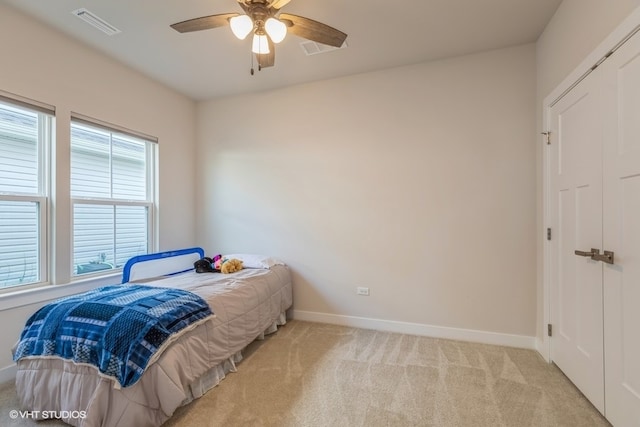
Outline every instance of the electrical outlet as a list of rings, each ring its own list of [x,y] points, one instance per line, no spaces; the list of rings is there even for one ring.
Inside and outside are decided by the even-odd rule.
[[[369,288],[367,287],[357,287],[356,291],[357,295],[365,296],[369,296]]]

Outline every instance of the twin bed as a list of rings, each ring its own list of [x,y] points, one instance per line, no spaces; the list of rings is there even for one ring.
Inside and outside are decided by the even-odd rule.
[[[32,411],[38,411],[46,416],[55,415],[67,423],[78,426],[159,426],[169,418],[178,407],[197,399],[220,382],[228,372],[234,372],[237,364],[242,358],[241,350],[253,341],[275,331],[286,322],[286,311],[292,304],[292,286],[290,273],[286,265],[270,257],[241,254],[227,255],[243,260],[245,269],[232,274],[208,273],[195,273],[193,263],[205,256],[201,248],[192,248],[137,257],[128,262],[123,273],[123,287],[129,284],[185,290],[197,295],[206,301],[214,314],[167,338],[140,378],[130,386],[124,387],[114,378],[99,371],[95,366],[51,356],[34,356],[22,358],[17,361],[16,389],[23,408]]]

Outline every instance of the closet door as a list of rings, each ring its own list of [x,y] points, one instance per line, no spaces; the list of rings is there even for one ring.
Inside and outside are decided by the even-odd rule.
[[[554,330],[551,340],[551,359],[585,395],[600,412],[604,413],[602,262],[577,254],[576,249],[586,255],[593,248],[602,251],[602,140],[603,136],[601,74],[598,68],[551,108],[551,132],[552,140],[550,156],[550,218],[553,235],[550,247],[551,255],[551,318]]]
[[[604,264],[604,295],[606,416],[614,426],[640,426],[640,34],[636,34],[602,64],[605,82],[605,107],[604,183],[604,249],[614,252],[614,265]]]

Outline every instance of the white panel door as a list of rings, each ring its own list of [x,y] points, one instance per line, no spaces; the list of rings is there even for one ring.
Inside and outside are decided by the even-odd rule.
[[[551,108],[551,125],[550,180],[551,186],[550,219],[553,235],[550,247],[551,255],[551,319],[553,326],[553,335],[551,339],[551,358],[594,405],[600,412],[604,413],[604,394],[602,262],[574,254],[576,250],[587,252],[594,248],[602,251],[602,104],[601,75],[597,69]]]
[[[640,34],[637,34],[602,64],[605,82],[605,139],[603,155],[604,161],[604,249],[614,251],[614,265],[604,264],[604,317],[606,416],[614,426],[640,426]]]

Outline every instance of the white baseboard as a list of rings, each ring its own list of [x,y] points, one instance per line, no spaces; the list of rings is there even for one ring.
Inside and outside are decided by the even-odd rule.
[[[430,337],[482,343],[537,350],[538,346],[535,337],[456,328],[386,320],[305,311],[293,310],[293,319],[307,321],[383,331]],[[15,380],[17,369],[17,365],[13,364],[0,369],[0,384]]]
[[[515,335],[475,330],[446,327],[405,322],[330,314],[297,310],[293,310],[293,319],[361,328],[414,335],[473,342],[529,349],[536,350],[536,337],[532,336]]]
[[[551,361],[549,350],[549,345],[543,338],[537,337],[535,342],[536,346],[536,349],[541,356],[546,362],[550,363]]]
[[[9,382],[14,382],[16,377],[17,370],[17,366],[15,363],[11,365],[3,368],[0,368],[0,384],[3,384]]]

